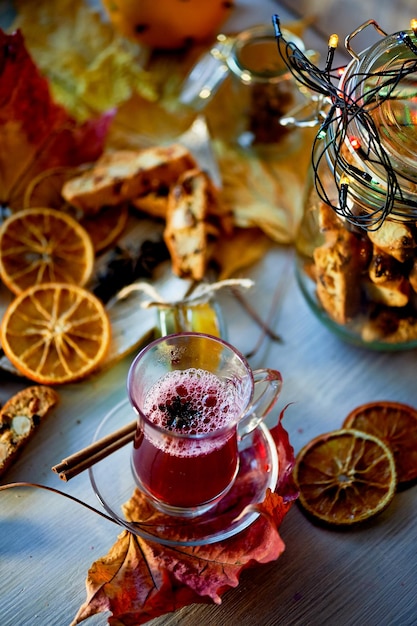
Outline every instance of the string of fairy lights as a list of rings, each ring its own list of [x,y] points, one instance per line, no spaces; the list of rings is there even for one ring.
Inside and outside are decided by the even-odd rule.
[[[331,35],[328,42],[328,51],[324,69],[319,68],[293,43],[285,40],[281,30],[279,17],[275,14],[272,18],[279,55],[296,81],[309,91],[318,94],[322,107],[320,125],[312,146],[312,164],[315,188],[321,200],[332,207],[335,211],[349,222],[366,230],[376,230],[391,212],[396,201],[406,204],[412,216],[417,217],[417,204],[404,195],[395,170],[381,140],[380,133],[371,112],[393,95],[400,82],[410,75],[417,72],[417,46],[413,39],[417,37],[417,20],[411,20],[411,32],[398,32],[397,39],[409,49],[413,55],[396,64],[395,68],[370,73],[352,72],[340,86],[341,78],[346,68],[342,66],[333,67],[335,53],[338,43],[338,35]],[[354,203],[349,202],[349,189],[355,181],[371,191],[374,197],[378,197],[378,206],[359,212],[350,210]],[[320,173],[320,162],[331,152],[334,180],[337,191],[337,203],[329,195]],[[368,164],[368,168],[362,169],[347,159],[346,145],[360,156],[360,162]],[[373,174],[374,170],[382,173],[384,184]],[[351,136],[353,126],[360,130],[355,136]]]

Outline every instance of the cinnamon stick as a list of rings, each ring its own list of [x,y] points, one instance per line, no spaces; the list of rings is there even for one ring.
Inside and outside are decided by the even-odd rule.
[[[59,463],[52,467],[52,471],[58,474],[61,479],[66,481],[87,469],[133,440],[135,435],[137,422],[135,420],[118,430],[89,445],[85,448],[64,459]]]

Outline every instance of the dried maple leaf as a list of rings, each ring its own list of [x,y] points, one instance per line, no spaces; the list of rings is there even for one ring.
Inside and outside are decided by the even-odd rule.
[[[226,540],[208,545],[194,546],[164,546],[124,531],[107,555],[93,564],[87,576],[87,598],[74,619],[73,626],[97,613],[109,611],[113,614],[107,622],[112,626],[137,626],[165,613],[174,611],[191,603],[213,602],[219,604],[225,591],[238,585],[241,572],[251,566],[276,560],[285,548],[278,531],[280,525],[296,496],[290,478],[294,455],[288,436],[281,424],[282,412],[278,425],[270,430],[280,454],[279,494],[268,489],[264,502],[252,508],[261,514],[247,529]],[[135,509],[146,505],[135,493],[125,510],[129,519],[139,514]],[[149,513],[148,523],[151,518],[151,511],[140,510],[142,520]]]
[[[94,563],[87,577],[87,598],[72,624],[78,624],[92,615],[105,611],[111,611],[113,615],[109,620],[109,624],[126,626],[142,624],[155,617],[178,609],[189,604],[213,601],[219,604],[225,591],[238,585],[241,571],[254,563],[266,563],[279,557],[285,547],[274,525],[265,517],[261,516],[252,526],[242,533],[228,540],[206,546],[190,547],[169,547],[145,540],[127,531],[123,532],[106,557]],[[267,497],[283,501],[278,495],[269,493]]]
[[[294,450],[290,442],[288,433],[283,427],[282,422],[284,415],[290,404],[287,404],[281,412],[277,424],[271,430],[271,434],[275,442],[277,449],[279,461],[279,471],[278,482],[276,490],[283,498],[284,502],[290,505],[295,500],[298,498],[298,491],[293,480],[293,470],[295,462]]]
[[[87,588],[87,598],[85,603],[80,609],[72,624],[77,624],[95,614],[110,610],[113,614],[108,623],[114,625],[142,624],[154,617],[162,614],[168,610],[176,610],[187,604],[204,601],[189,587],[175,583],[175,578],[170,575],[169,571],[161,568],[154,550],[158,550],[157,544],[149,544],[128,531],[124,531],[107,555],[94,563],[89,572],[86,584]]]
[[[26,48],[22,33],[18,31],[9,36],[0,30],[0,144],[2,148],[0,156],[0,205],[17,211],[23,207],[23,197],[28,184],[41,172],[59,166],[72,166],[96,160],[103,150],[104,143],[113,112],[80,125],[69,115],[64,108],[53,101],[47,80],[41,75]]]

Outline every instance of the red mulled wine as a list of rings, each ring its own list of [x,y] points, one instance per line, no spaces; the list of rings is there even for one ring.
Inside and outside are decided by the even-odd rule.
[[[239,392],[233,385],[226,384],[215,375],[205,370],[192,368],[185,370],[170,371],[154,384],[145,397],[143,408],[145,419],[141,418],[134,445],[132,463],[137,479],[142,488],[156,499],[173,507],[194,507],[212,501],[230,487],[238,468],[236,425],[242,410]]]

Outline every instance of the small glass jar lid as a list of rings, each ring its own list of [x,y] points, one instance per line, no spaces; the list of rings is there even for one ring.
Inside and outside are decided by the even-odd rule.
[[[288,75],[288,70],[280,58],[276,53],[276,43],[272,26],[260,25],[251,28],[238,34],[234,39],[231,49],[231,53],[227,58],[227,63],[230,69],[243,83],[262,82],[274,83],[279,82]],[[284,29],[285,35],[300,49],[304,51],[304,42],[297,36]]]

